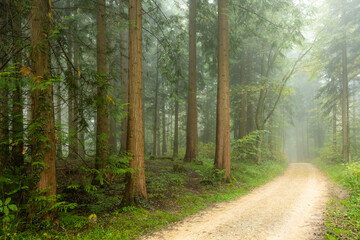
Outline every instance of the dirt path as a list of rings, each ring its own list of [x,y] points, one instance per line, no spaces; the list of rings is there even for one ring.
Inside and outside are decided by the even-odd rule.
[[[249,194],[229,203],[221,203],[199,214],[193,215],[185,219],[181,222],[168,229],[157,232],[151,236],[142,238],[148,240],[162,239],[171,240],[210,240],[227,239],[231,240],[278,239],[291,240],[314,239],[323,239],[321,232],[322,219],[328,197],[328,183],[327,179],[316,167],[311,164],[305,163],[295,163],[290,165],[284,174],[276,178],[271,182],[256,189]]]

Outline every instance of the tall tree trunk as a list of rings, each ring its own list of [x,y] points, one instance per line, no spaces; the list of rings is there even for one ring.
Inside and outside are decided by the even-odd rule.
[[[175,98],[175,104],[174,108],[175,114],[174,112],[175,117],[174,121],[174,134],[173,151],[173,157],[176,158],[178,157],[179,136],[179,102],[177,98],[176,100]],[[178,97],[178,80],[177,78],[175,85],[175,92],[176,98]],[[176,64],[176,72],[177,76],[179,72],[179,68],[177,62]]]
[[[345,162],[351,162],[350,151],[349,129],[349,111],[348,90],[348,82],[347,61],[347,53],[346,36],[344,36],[344,41],[342,47],[342,71],[343,69],[342,76],[342,124],[343,146],[343,157]]]
[[[76,98],[75,91],[75,80],[74,71],[72,66],[73,58],[73,43],[72,34],[70,30],[72,26],[68,25],[69,28],[66,35],[67,44],[68,48],[67,55],[68,60],[67,65],[67,70],[68,92],[68,129],[69,139],[68,151],[69,153],[68,158],[71,162],[77,158],[78,151],[77,125],[75,115],[74,102],[75,96]],[[71,1],[67,0],[68,15],[71,16]]]
[[[229,88],[229,54],[228,50],[229,46],[228,21],[228,0],[219,0],[218,3],[218,79],[217,102],[217,110],[216,133],[216,145],[215,164],[215,168],[224,170],[227,182],[231,180],[230,163],[230,111]]]
[[[264,53],[262,57],[261,68],[261,85],[260,83],[261,88],[259,96],[259,98],[256,111],[255,119],[257,130],[261,130],[260,131],[264,130],[264,124],[265,126],[264,119],[265,98],[266,93],[265,90],[266,81],[265,70],[265,55]],[[264,135],[262,131],[259,136],[258,144],[257,149],[257,162],[260,163],[262,162],[262,147]]]
[[[241,63],[240,84],[241,89],[240,104],[240,114],[239,129],[239,133],[238,138],[243,138],[246,134],[246,129],[245,131],[246,125],[246,105],[246,89],[245,85],[246,81],[246,71],[244,55],[243,57],[242,55],[240,65]]]
[[[81,71],[80,70],[80,47],[78,43],[78,41],[74,41],[74,66],[75,70],[74,77],[74,82],[75,86],[74,91],[74,104],[75,118],[76,122],[75,129],[78,134],[78,138],[76,142],[76,148],[78,151],[78,155],[81,159],[85,159],[85,132],[83,128],[82,124],[85,120],[84,117],[83,102],[82,91],[79,91],[79,79]],[[75,25],[75,33],[78,29],[77,23],[76,22]],[[76,15],[78,11],[76,7],[74,10],[74,14]]]
[[[8,103],[9,101],[8,92],[9,94],[8,86],[4,85],[8,83],[4,83],[0,88],[0,125],[0,162],[2,166],[6,166],[7,164],[11,164],[7,161],[10,159],[9,140],[9,107]]]
[[[157,55],[156,53],[157,62],[156,60],[157,65],[156,70],[155,89],[154,109],[154,119],[153,138],[153,155],[156,156],[160,152],[155,151],[157,150],[157,144],[159,144],[157,141],[157,135],[159,123],[158,122],[158,117],[159,113],[158,108],[158,104],[159,86],[159,77],[158,73],[159,73],[158,67],[159,61],[158,50],[159,52],[158,43],[157,41]]]
[[[129,100],[128,131],[127,150],[131,157],[129,167],[134,170],[126,175],[127,184],[126,182],[125,192],[122,204],[125,205],[134,205],[139,198],[147,202],[147,193],[145,179],[144,143],[143,113],[142,104],[142,13],[141,0],[129,0],[129,20],[131,24],[129,31],[129,73],[128,77],[129,83],[129,88],[128,92]]]
[[[9,137],[8,104],[8,99],[7,80],[3,77],[1,78],[0,93],[0,167],[2,170],[7,163],[9,158]],[[1,61],[6,58],[7,53],[6,50],[7,42],[5,29],[0,30],[0,66],[4,68],[0,70],[4,71],[6,63]],[[3,0],[0,4],[0,26],[5,26],[7,21],[6,16],[7,8]]]
[[[33,173],[36,173],[35,168],[40,171],[40,178],[37,185],[40,192],[44,192],[45,196],[53,199],[48,203],[51,205],[55,203],[56,187],[56,167],[55,131],[54,116],[53,93],[52,84],[48,84],[45,89],[38,87],[51,79],[50,66],[50,43],[48,37],[50,35],[51,13],[50,11],[51,1],[47,0],[32,0],[30,24],[31,44],[31,53],[32,73],[35,80],[39,84],[32,92],[32,100],[31,104],[32,112],[32,124],[33,126],[31,134],[31,155],[33,166]],[[54,217],[54,213],[47,213],[46,218],[50,219]],[[39,162],[44,164],[39,165]]]
[[[185,162],[190,162],[198,157],[198,139],[197,116],[197,101],[196,97],[197,93],[196,74],[196,0],[189,0],[189,73],[188,96],[187,124],[186,148],[186,151],[184,159]]]
[[[246,113],[247,113],[246,126],[246,134],[250,133],[250,132],[254,131],[254,111],[253,107],[254,105],[253,100],[253,96],[252,92],[247,92],[246,97],[247,108]],[[254,79],[253,76],[254,76],[253,71],[254,71],[253,64],[252,60],[253,56],[252,50],[250,50],[248,55],[247,64],[248,62],[247,71],[246,86],[250,88],[253,84]]]
[[[116,122],[114,116],[115,118],[116,110],[115,105],[112,103],[110,103],[110,107],[109,112],[110,110],[109,119],[109,132],[110,130],[109,139],[109,153],[111,154],[115,154],[117,151],[117,145]],[[112,99],[117,99],[117,97],[115,91],[115,84],[114,77],[112,76],[110,76],[110,83],[111,89],[112,89],[110,94]]]
[[[116,54],[115,53],[115,38],[113,37],[110,41],[110,47],[111,51],[110,54],[109,73],[110,81],[109,85],[110,87],[109,92],[109,96],[113,99],[114,103],[110,101],[109,108],[109,117],[108,121],[109,125],[109,153],[112,154],[116,154],[117,152],[117,131],[116,133],[117,126],[115,118],[116,114],[116,107],[115,102],[118,98],[117,95],[115,79]],[[110,30],[111,32],[115,31],[115,28],[111,25]],[[114,4],[111,0],[110,5],[111,3],[110,7],[114,9]]]
[[[163,100],[162,111],[162,155],[165,155],[167,152],[166,134],[166,120],[165,103],[165,99]]]
[[[128,48],[127,37],[128,30],[127,29],[125,31],[125,29],[121,31],[120,36],[121,41],[120,44],[121,66],[121,104],[125,106],[123,110],[125,114],[123,116],[121,120],[121,144],[120,151],[126,151],[127,147],[127,134],[128,116],[127,118],[128,107],[127,102],[128,104],[128,56],[127,52]],[[121,10],[120,10],[123,14],[124,16],[125,8],[125,4],[121,4],[120,6]],[[124,23],[125,25],[125,20]]]
[[[56,146],[57,152],[56,154],[58,159],[62,159],[63,158],[62,149],[62,137],[61,139],[62,132],[62,128],[61,123],[62,125],[62,110],[61,91],[61,82],[59,82],[55,84],[56,88],[55,87],[56,94],[56,117],[56,121],[57,129],[59,136],[57,136],[57,141]]]
[[[24,157],[23,153],[24,145],[24,140],[23,111],[23,102],[22,79],[21,74],[17,73],[15,76],[15,88],[13,92],[13,108],[12,115],[13,113],[12,122],[12,140],[13,144],[12,151],[12,162],[15,166],[19,167],[23,166],[24,162]],[[20,45],[22,32],[21,27],[21,18],[20,14],[16,14],[12,22],[13,36],[13,42],[17,49],[16,51],[17,53],[14,57],[14,61],[17,65],[16,64],[16,69],[19,73],[20,67],[22,64],[22,54]]]
[[[106,50],[106,0],[97,0],[97,10],[96,14],[97,28],[97,99],[97,103],[96,142],[96,150],[95,169],[102,169],[104,168],[109,155],[109,146],[108,144],[109,140],[108,115],[106,99],[107,93],[107,85],[108,83],[106,73],[107,75]]]

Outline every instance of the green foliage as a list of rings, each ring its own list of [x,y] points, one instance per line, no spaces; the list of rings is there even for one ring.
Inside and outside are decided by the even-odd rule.
[[[340,150],[340,149],[335,148],[330,146],[329,146],[322,148],[320,151],[320,158],[322,162],[332,164],[338,163],[342,163],[344,160],[343,161],[343,156]]]
[[[349,198],[346,197],[332,196],[332,200],[329,202],[326,221],[326,239],[359,239],[360,220],[360,211],[359,207],[360,203],[360,162],[355,162],[350,164],[334,163],[326,163],[318,159],[315,163],[328,174],[330,178],[343,186],[348,190],[350,194]]]
[[[14,225],[15,214],[18,210],[17,206],[15,204],[11,204],[11,198],[9,197],[4,200],[4,201],[0,199],[0,220],[2,224],[1,232],[4,237],[5,235],[5,239],[10,235],[9,230],[12,228],[14,228],[13,223]]]
[[[241,161],[254,160],[258,151],[258,143],[260,139],[261,134],[267,133],[269,131],[263,130],[257,130],[250,133],[241,139],[235,140],[233,144],[232,159],[235,160]]]
[[[81,229],[87,226],[89,222],[87,217],[79,215],[72,213],[59,213],[60,225],[66,228],[67,229]]]
[[[220,184],[224,182],[225,182],[226,178],[224,170],[216,169],[212,166],[207,166],[205,170],[201,171],[199,170],[195,171],[203,177],[203,180],[199,183],[206,185]]]

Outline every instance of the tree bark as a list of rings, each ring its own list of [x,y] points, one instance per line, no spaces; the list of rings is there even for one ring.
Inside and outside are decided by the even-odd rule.
[[[254,107],[252,92],[247,92],[246,97],[247,108],[246,113],[247,113],[246,126],[246,134],[248,134],[253,131],[254,131],[254,112],[253,105]],[[254,76],[253,71],[254,71],[252,59],[253,57],[252,49],[251,51],[250,49],[249,54],[247,61],[248,64],[247,69],[246,87],[251,87],[253,84],[254,79],[253,76]]]
[[[230,162],[230,111],[229,88],[229,51],[228,53],[229,45],[228,22],[228,0],[219,0],[218,3],[218,79],[217,102],[217,110],[216,133],[216,143],[215,166],[216,169],[224,170],[226,181],[231,181]]]
[[[15,73],[15,88],[13,92],[13,108],[12,115],[13,113],[12,122],[12,140],[13,144],[12,151],[12,163],[17,167],[23,166],[24,162],[24,157],[23,153],[24,145],[24,140],[23,111],[24,102],[23,99],[22,82],[22,78],[20,73]],[[16,66],[16,71],[19,72],[22,65],[21,39],[22,32],[21,27],[21,18],[20,14],[15,14],[14,18],[12,22],[13,36],[13,45],[17,48],[16,52],[18,53],[14,57],[14,61],[17,65]]]
[[[121,66],[121,103],[124,107],[123,111],[124,113],[121,120],[121,144],[120,151],[126,151],[127,147],[127,129],[128,119],[127,115],[128,109],[128,58],[127,49],[128,51],[127,36],[128,31],[124,29],[120,34],[121,41],[120,44]],[[120,12],[125,12],[125,7],[122,3],[120,6],[121,8]]]
[[[79,77],[81,72],[80,69],[80,47],[77,40],[74,41],[74,66],[75,70],[74,75],[74,82],[75,86],[74,91],[74,104],[75,118],[76,122],[75,129],[77,133],[78,137],[75,148],[78,150],[78,155],[81,159],[85,159],[85,133],[84,129],[82,125],[85,121],[84,117],[83,102],[82,92],[80,91],[79,90]],[[77,23],[76,22],[75,25],[75,33],[78,29]],[[77,12],[77,8],[74,9],[74,14],[76,15],[78,11]]]
[[[243,138],[246,134],[246,129],[245,131],[246,125],[246,112],[247,108],[246,101],[246,89],[245,85],[246,81],[246,69],[245,65],[244,56],[243,57],[242,55],[240,65],[241,63],[240,69],[241,67],[240,80],[241,93],[240,100],[240,114],[239,129],[239,133],[238,138]]]
[[[342,124],[343,146],[343,157],[345,162],[351,162],[350,153],[349,127],[349,111],[348,90],[348,81],[347,60],[347,51],[346,36],[344,36],[344,41],[342,47],[342,101]]]
[[[129,20],[131,24],[129,31],[129,76],[128,74],[129,86],[128,92],[129,102],[128,131],[127,150],[131,158],[128,166],[134,171],[127,173],[125,192],[122,205],[134,205],[139,198],[147,202],[147,193],[145,179],[144,143],[143,115],[142,102],[142,13],[141,0],[129,0]]]
[[[9,127],[8,112],[9,114],[8,105],[8,100],[7,79],[2,78],[0,88],[0,168],[3,169],[8,164],[9,154],[10,156],[9,147]],[[3,62],[5,59],[7,54],[6,50],[7,42],[5,28],[0,33],[0,66],[4,66],[4,68],[0,70],[2,71],[5,69],[6,65],[5,61]],[[0,26],[5,26],[7,21],[6,16],[6,12],[7,6],[6,8],[5,2],[0,2]]]
[[[332,110],[332,137],[333,149],[336,150],[337,148],[337,137],[336,139],[337,131],[337,106],[335,103]]]
[[[69,138],[68,153],[69,151],[68,159],[71,161],[76,160],[78,152],[77,124],[75,114],[75,97],[76,99],[75,90],[76,87],[75,82],[75,76],[72,64],[73,60],[73,40],[72,35],[70,31],[71,27],[69,24],[68,28],[69,28],[66,34],[66,39],[68,48],[67,55],[68,60],[67,65],[67,70],[68,94],[68,130]],[[71,1],[67,0],[68,16],[71,16]]]
[[[114,37],[110,39],[110,47],[111,51],[109,55],[110,60],[109,67],[109,74],[110,80],[109,87],[110,85],[109,94],[113,101],[114,102],[110,101],[109,108],[108,122],[109,126],[109,152],[111,155],[117,153],[117,124],[115,119],[116,113],[116,107],[115,103],[118,99],[117,95],[115,79],[115,72],[116,60],[115,55],[116,57],[115,50],[115,39]],[[111,32],[115,31],[115,27],[111,25],[110,30]],[[111,3],[110,8],[114,8],[114,4],[111,0],[110,5]]]
[[[188,95],[187,123],[186,138],[186,151],[184,159],[185,162],[190,162],[198,157],[198,139],[197,116],[197,101],[196,97],[197,95],[196,72],[196,0],[189,0],[189,72]]]
[[[107,93],[107,85],[108,83],[106,74],[107,74],[106,47],[106,0],[97,0],[97,11],[96,15],[97,27],[97,99],[97,103],[96,144],[96,151],[95,168],[99,170],[104,168],[109,155],[109,137],[108,116],[107,105],[106,101]]]
[[[173,154],[173,158],[177,158],[178,156],[179,135],[179,102],[177,98],[176,100],[175,98],[175,104],[174,108],[175,114],[174,112],[175,117],[174,121],[174,137]],[[178,89],[179,85],[178,80],[179,80],[177,77],[175,85],[175,92],[176,98],[178,97]],[[176,74],[177,76],[180,75],[179,72],[180,71],[177,61],[175,66],[176,70]]]
[[[158,52],[159,50],[158,45],[158,41],[157,44],[157,52],[156,56],[157,60],[156,61],[157,65],[156,70],[155,89],[154,109],[154,119],[153,138],[153,155],[156,156],[157,156],[157,144],[159,144],[157,141],[158,125],[159,127],[158,118],[159,113],[158,108],[158,104],[159,86],[159,80],[158,69],[159,59]]]
[[[39,86],[51,80],[50,65],[50,43],[48,37],[50,34],[51,14],[50,9],[51,1],[47,0],[32,0],[30,24],[31,44],[31,53],[32,75],[37,86],[31,93],[32,99],[31,103],[32,117],[32,124],[33,126],[31,134],[31,155],[33,166],[33,173],[36,174],[40,170],[40,178],[37,186],[40,192],[44,192],[46,197],[51,198],[49,205],[55,204],[56,186],[56,167],[55,131],[54,116],[53,93],[52,84],[48,84],[45,89]],[[46,218],[51,219],[54,217],[54,212],[46,214]]]
[[[265,56],[264,53],[262,57],[261,68],[261,80],[260,87],[261,87],[260,91],[259,98],[256,110],[255,120],[257,129],[261,131],[264,130],[264,124],[265,126],[264,117],[265,99],[266,79],[267,75],[265,75]],[[259,136],[258,144],[257,149],[257,162],[260,163],[262,162],[262,150],[261,150],[263,142],[264,135],[262,131]]]
[[[61,92],[61,83],[59,82],[54,86],[56,86],[55,90],[56,94],[56,112],[55,110],[56,116],[56,122],[55,120],[57,127],[57,134],[60,136],[56,136],[57,141],[56,142],[56,146],[57,152],[56,154],[58,159],[62,159],[63,158],[62,147],[62,139],[60,135],[61,133],[62,135],[62,125],[61,127],[62,121],[62,109]]]
[[[162,155],[165,155],[167,152],[166,134],[166,120],[165,103],[165,99],[163,100],[162,111]]]

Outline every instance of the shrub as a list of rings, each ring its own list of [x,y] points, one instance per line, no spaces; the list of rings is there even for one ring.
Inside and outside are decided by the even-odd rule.
[[[237,160],[243,160],[241,161],[247,160],[251,160],[255,159],[257,154],[258,148],[258,142],[260,138],[260,136],[264,131],[257,130],[250,133],[244,137],[240,139],[234,141],[233,144],[232,159]]]

